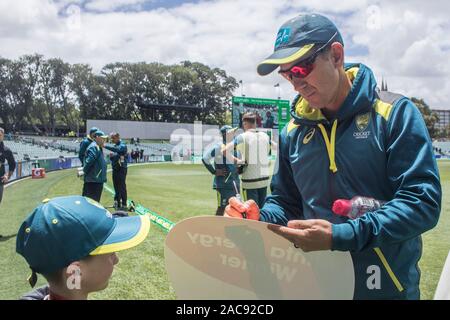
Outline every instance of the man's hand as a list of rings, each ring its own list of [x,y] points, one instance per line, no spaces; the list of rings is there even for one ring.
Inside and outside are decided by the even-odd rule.
[[[79,167],[78,169],[77,167],[77,177],[80,178],[80,177],[84,176],[84,174],[83,167]]]
[[[226,206],[224,214],[225,217],[229,217],[238,218],[242,219],[243,218],[254,220],[259,220],[260,217],[259,208],[254,200],[249,200],[245,202],[240,201],[237,197],[233,197],[229,199],[229,205]]]
[[[4,184],[6,184],[9,180],[8,174],[5,174],[5,175],[1,177],[1,182]]]
[[[287,227],[276,225],[269,225],[268,228],[272,231],[290,241],[297,247],[302,249],[305,252],[325,250],[331,250],[332,246],[332,225],[329,221],[316,219],[309,220],[293,220],[289,221]]]
[[[230,173],[229,172],[226,168],[222,169],[216,169],[215,172],[215,176],[226,176]]]

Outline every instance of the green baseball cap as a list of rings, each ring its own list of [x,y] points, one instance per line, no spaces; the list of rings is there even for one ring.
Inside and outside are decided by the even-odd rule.
[[[99,129],[96,127],[92,127],[89,131],[89,133],[90,135],[98,131]]]
[[[231,131],[233,131],[237,130],[237,128],[233,128],[233,127],[229,125],[225,125],[221,127],[220,130],[221,134],[225,134]]]
[[[268,74],[275,70],[280,65],[309,58],[325,44],[335,42],[343,43],[342,37],[334,23],[326,17],[319,14],[313,13],[311,14],[303,14],[287,21],[281,26],[277,34],[274,47],[274,52],[257,66],[257,70],[258,74],[263,76]]]
[[[103,131],[99,130],[95,132],[94,135],[96,137],[101,137],[105,139],[108,138],[108,134],[107,136]]]
[[[22,224],[18,232],[16,246],[16,252],[23,256],[34,273],[49,274],[68,266],[73,262],[89,256],[111,253],[127,249],[135,246],[142,242],[148,235],[150,224],[149,216],[135,216],[114,218],[111,213],[96,201],[82,196],[68,196],[55,198],[51,200],[46,200],[31,213]]]

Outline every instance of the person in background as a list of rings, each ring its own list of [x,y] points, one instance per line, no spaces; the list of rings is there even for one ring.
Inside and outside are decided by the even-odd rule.
[[[100,203],[101,196],[103,189],[103,185],[107,180],[107,165],[103,153],[103,149],[105,142],[108,137],[103,131],[97,130],[94,134],[95,139],[87,149],[86,154],[85,163],[83,168],[84,176],[83,196],[88,197]]]
[[[115,193],[114,199],[115,203],[115,208],[119,210],[123,210],[127,205],[127,189],[126,185],[127,167],[127,153],[128,153],[126,144],[120,139],[119,133],[115,132],[110,134],[110,137],[112,144],[106,144],[104,149],[111,151],[110,156],[111,163],[112,167],[112,176]]]
[[[230,161],[227,162],[227,158],[223,155],[221,150],[227,142],[232,140],[235,132],[235,129],[228,125],[224,125],[220,129],[222,136],[222,142],[214,145],[203,153],[202,161],[207,170],[214,176],[213,183],[213,188],[217,193],[218,207],[217,205],[216,215],[222,216],[229,199],[235,195],[236,193],[233,182],[235,183],[239,191],[240,189],[240,181],[238,171],[236,165]],[[234,156],[238,157],[236,150]],[[210,162],[214,160],[212,165]]]
[[[94,127],[93,127],[89,130],[89,134],[84,138],[80,144],[79,152],[78,157],[80,159],[82,167],[84,165],[84,161],[86,154],[87,149],[94,140],[95,138],[94,133],[99,130],[98,128]]]
[[[242,167],[242,179],[243,196],[245,200],[252,199],[261,207],[264,203],[267,193],[267,188],[270,182],[270,168],[269,155],[271,147],[271,142],[269,136],[264,132],[257,131],[255,114],[251,113],[246,113],[243,117],[243,126],[244,132],[235,137],[232,142],[228,143],[223,150],[224,155],[229,159],[234,157],[229,156],[230,151],[236,149],[240,154],[241,159],[234,159]]]
[[[264,128],[268,128],[272,129],[274,125],[274,118],[269,110],[268,112],[267,110],[266,116],[266,120],[264,124]]]
[[[263,124],[262,126],[262,118],[260,114],[258,113],[260,112],[255,112],[256,120],[256,127],[258,128],[262,128]]]
[[[0,204],[1,204],[3,196],[4,189],[4,185],[7,184],[14,172],[16,167],[16,163],[12,152],[9,148],[5,146],[4,141],[4,129],[0,127]],[[8,167],[8,171],[5,170],[5,165],[7,161]],[[0,233],[0,239],[2,236]]]

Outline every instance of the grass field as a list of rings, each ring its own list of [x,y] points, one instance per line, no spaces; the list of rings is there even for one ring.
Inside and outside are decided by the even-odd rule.
[[[211,177],[201,165],[152,164],[128,168],[128,189],[130,197],[174,222],[193,216],[214,214],[216,204],[216,196],[211,187]],[[22,221],[44,198],[80,193],[82,182],[75,178],[75,170],[68,170],[49,174],[44,180],[25,180],[15,184],[5,190],[4,199],[0,207],[0,233],[6,237],[0,239],[0,299],[16,299],[30,289],[26,279],[30,272],[23,258],[15,253],[15,236]],[[144,243],[133,249],[118,253],[121,262],[116,266],[114,274],[107,289],[90,297],[94,299],[175,299],[175,295],[168,281],[164,263],[164,243],[165,233],[152,224],[151,232]],[[421,290],[423,299],[432,299],[446,257],[450,249],[450,162],[440,162],[440,168],[443,191],[443,206],[439,223],[437,227],[424,235],[424,252],[420,265],[422,272]],[[112,205],[111,195],[104,191],[101,202],[105,205]],[[38,285],[44,284],[44,279],[40,276]]]

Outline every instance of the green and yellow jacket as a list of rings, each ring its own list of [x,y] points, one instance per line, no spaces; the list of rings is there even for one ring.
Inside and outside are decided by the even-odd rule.
[[[430,137],[420,111],[408,98],[387,92],[378,92],[372,71],[363,64],[345,64],[346,73],[352,82],[351,90],[334,119],[326,119],[320,110],[311,108],[306,100],[299,97],[294,101],[291,112],[293,119],[280,135],[279,154],[275,174],[271,183],[272,192],[261,211],[262,221],[285,225],[289,220],[304,219],[324,219],[332,222],[332,250],[349,251],[353,259],[355,274],[355,299],[420,299],[419,287],[420,271],[417,265],[422,253],[421,234],[437,225],[441,207],[441,184]],[[333,203],[336,199],[350,199],[356,195],[371,197],[388,202],[379,209],[354,220],[334,215],[331,210]],[[339,276],[339,271],[330,266],[330,271]]]
[[[86,154],[83,170],[85,174],[84,177],[84,182],[89,183],[105,183],[107,180],[107,165],[103,153],[103,149],[97,145],[97,144],[94,140],[87,149]]]

